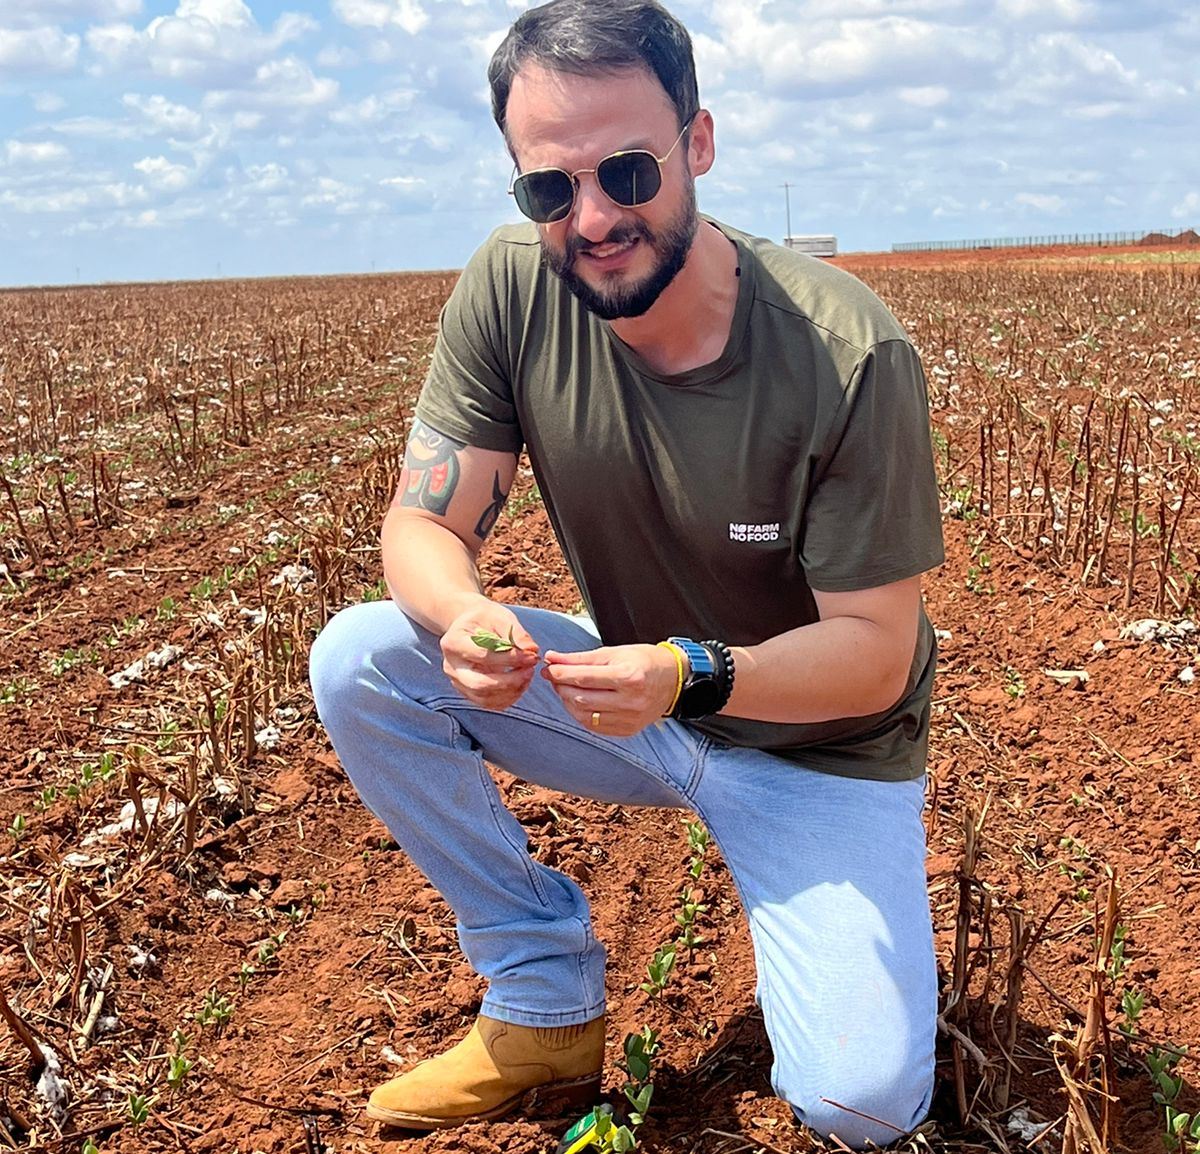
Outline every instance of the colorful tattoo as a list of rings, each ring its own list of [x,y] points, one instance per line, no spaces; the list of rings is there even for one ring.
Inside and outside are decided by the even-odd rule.
[[[466,446],[429,428],[419,421],[414,421],[406,452],[407,482],[400,497],[400,505],[410,507],[418,507],[440,516],[444,516],[452,499],[460,477],[460,468],[457,452]]]
[[[493,501],[484,511],[475,529],[475,533],[481,540],[485,539],[496,523],[507,499],[507,493],[501,489],[499,473],[496,472],[493,483]]]

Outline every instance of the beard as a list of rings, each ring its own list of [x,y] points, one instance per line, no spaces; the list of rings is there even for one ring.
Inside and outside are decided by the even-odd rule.
[[[678,211],[657,234],[641,219],[617,226],[600,242],[588,241],[576,234],[568,237],[562,250],[548,247],[543,236],[542,250],[548,266],[589,311],[605,320],[639,317],[646,313],[683,268],[699,225],[694,184],[689,178],[684,201]],[[656,259],[655,267],[641,279],[626,283],[622,281],[620,273],[611,274],[598,286],[587,284],[575,271],[578,255],[601,245],[622,244],[637,240],[648,246]]]

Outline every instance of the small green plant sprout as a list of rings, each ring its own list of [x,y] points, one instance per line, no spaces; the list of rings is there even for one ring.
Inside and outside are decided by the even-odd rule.
[[[81,1154],[101,1154],[92,1137],[88,1136],[85,1140],[81,1148]]]
[[[692,854],[689,865],[689,876],[694,881],[698,881],[704,869],[704,859],[711,837],[702,821],[689,821],[685,819],[684,823],[687,831],[689,849]]]
[[[1127,959],[1125,955],[1125,948],[1127,929],[1124,925],[1116,925],[1109,957],[1109,962],[1106,968],[1106,973],[1111,982],[1115,982],[1121,978],[1127,966]]]
[[[1152,1097],[1164,1110],[1163,1143],[1169,1151],[1180,1151],[1184,1154],[1193,1154],[1200,1149],[1200,1114],[1194,1115],[1180,1111],[1174,1105],[1183,1087],[1183,1077],[1174,1073],[1176,1065],[1187,1052],[1187,1046],[1174,1046],[1160,1047],[1156,1045],[1148,1052],[1146,1062],[1154,1087]]]
[[[180,1052],[169,1056],[169,1061],[167,1079],[168,1085],[174,1090],[181,1089],[193,1065],[190,1059],[184,1054]]]
[[[24,814],[17,814],[14,818],[10,826],[8,831],[14,842],[18,844],[23,839],[27,832],[27,822]]]
[[[267,965],[274,961],[286,938],[286,931],[282,930],[267,938],[259,947],[257,957],[260,965]]]
[[[29,679],[24,677],[18,677],[11,682],[0,686],[0,704],[14,704],[28,697],[35,687]]]
[[[472,634],[472,641],[479,647],[492,652],[502,653],[511,651],[517,647],[514,637],[514,629],[510,628],[508,637],[504,638],[487,629],[479,630]]]
[[[256,968],[248,963],[244,962],[238,972],[237,979],[240,989],[244,990],[256,974]]]
[[[649,964],[647,968],[648,981],[641,983],[639,988],[649,996],[653,998],[660,995],[668,982],[676,961],[676,951],[674,945],[662,945],[656,949],[653,959]]]
[[[303,923],[307,915],[306,911],[292,904],[285,912],[285,916],[293,926]]]
[[[1137,1033],[1137,1023],[1144,1006],[1144,994],[1136,989],[1130,988],[1124,991],[1121,1001],[1121,1009],[1123,1016],[1123,1021],[1118,1025],[1119,1031],[1128,1037],[1134,1037]]]
[[[1019,672],[1011,666],[1006,666],[1004,672],[1004,691],[1007,696],[1016,699],[1025,696],[1027,689],[1025,681]]]
[[[202,1027],[215,1026],[219,1030],[232,1017],[232,1008],[227,997],[219,994],[214,986],[208,993],[200,1011],[196,1016],[196,1020]]]
[[[139,1127],[147,1121],[149,1116],[149,1102],[147,1096],[137,1094],[131,1091],[128,1096],[127,1105],[127,1115],[130,1121],[135,1127]]]
[[[173,621],[176,617],[178,613],[178,604],[172,597],[168,596],[163,598],[158,607],[156,613],[158,620],[166,622]]]
[[[77,651],[73,649],[67,649],[51,658],[50,668],[53,675],[59,677],[84,662],[94,662],[97,658],[92,650]]]
[[[205,576],[190,590],[190,596],[192,600],[197,602],[210,600],[217,591],[217,584],[211,577]]]
[[[697,934],[695,924],[697,916],[707,912],[709,908],[707,904],[698,902],[694,899],[694,891],[688,886],[684,886],[680,896],[680,910],[675,913],[675,920],[681,931],[677,943],[680,947],[690,951],[702,938]]]
[[[1173,1107],[1166,1107],[1166,1128],[1163,1140],[1170,1150],[1178,1150],[1186,1154],[1193,1154],[1200,1149],[1200,1113],[1191,1114],[1175,1110]]]
[[[40,812],[44,813],[48,810],[57,798],[58,791],[55,786],[51,785],[43,788],[34,804],[36,809]]]

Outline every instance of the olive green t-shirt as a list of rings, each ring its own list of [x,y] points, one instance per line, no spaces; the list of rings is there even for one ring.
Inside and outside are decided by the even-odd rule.
[[[716,362],[673,376],[657,372],[580,303],[544,264],[533,225],[500,227],[470,261],[441,314],[439,337],[416,413],[426,425],[471,446],[516,453],[525,447],[563,552],[605,644],[655,642],[673,634],[748,646],[820,619],[812,591],[855,591],[894,582],[940,565],[943,553],[925,384],[918,358],[899,323],[861,281],[821,261],[709,221],[737,246],[740,268],[738,297],[727,345]],[[885,713],[810,724],[778,724],[717,715],[692,724],[719,742],[759,748],[824,772],[886,780],[910,779],[924,773],[936,652],[932,628],[924,615],[904,697]]]

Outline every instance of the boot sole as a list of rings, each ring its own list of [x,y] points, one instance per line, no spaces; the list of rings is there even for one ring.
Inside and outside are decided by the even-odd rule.
[[[452,1128],[473,1121],[495,1120],[512,1113],[523,1105],[532,1117],[535,1113],[552,1115],[580,1107],[593,1105],[600,1099],[601,1077],[599,1073],[584,1078],[550,1083],[522,1091],[489,1110],[468,1115],[446,1118],[395,1111],[367,1103],[366,1117],[394,1127],[413,1130],[427,1131]]]

